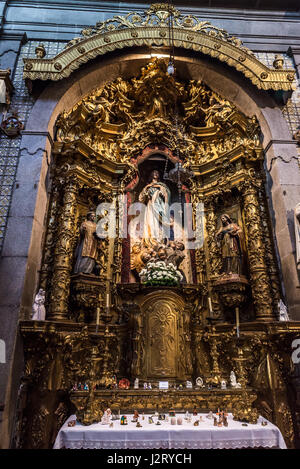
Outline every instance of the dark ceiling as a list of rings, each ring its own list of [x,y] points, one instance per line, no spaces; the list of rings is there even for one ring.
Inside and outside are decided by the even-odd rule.
[[[179,0],[173,0],[171,3],[175,6],[182,7],[186,7],[188,6],[196,8],[212,8],[235,9],[268,10],[291,11],[300,11],[300,0],[229,0],[185,0],[187,1]],[[146,4],[145,0],[134,0],[134,3],[141,3]],[[130,2],[122,1],[118,1],[119,5],[131,3]],[[156,3],[154,0],[153,2],[149,2],[149,4]],[[165,1],[164,3],[169,3]]]

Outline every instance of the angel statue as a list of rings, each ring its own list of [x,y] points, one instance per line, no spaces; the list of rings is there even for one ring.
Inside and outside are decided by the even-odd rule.
[[[149,183],[144,187],[139,196],[139,202],[146,204],[146,208],[144,216],[143,231],[143,245],[149,248],[157,246],[157,244],[162,242],[169,237],[171,223],[169,213],[169,205],[171,194],[169,189],[166,184],[160,181],[160,175],[158,170],[153,170],[150,175]]]
[[[222,270],[224,274],[230,275],[234,273],[239,275],[241,274],[242,254],[241,237],[242,239],[242,229],[238,225],[233,222],[228,214],[223,214],[221,217],[221,221],[222,225],[218,231],[216,237],[219,244],[221,244],[223,263]]]
[[[39,289],[39,290],[35,297],[33,307],[32,305],[33,313],[32,320],[35,320],[44,321],[46,316],[45,305],[44,307],[45,299],[45,292],[43,289]]]

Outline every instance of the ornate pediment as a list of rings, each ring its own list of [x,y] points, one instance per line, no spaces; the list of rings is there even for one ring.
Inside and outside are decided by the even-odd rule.
[[[175,47],[190,49],[210,56],[228,64],[244,74],[248,78],[260,89],[285,90],[295,89],[295,71],[282,69],[282,63],[274,65],[274,69],[267,67],[256,58],[252,51],[243,45],[240,39],[229,35],[225,30],[215,27],[207,21],[203,21],[194,15],[184,15],[173,7],[164,3],[155,3],[146,11],[142,13],[130,13],[125,16],[118,15],[103,22],[99,22],[93,27],[89,27],[81,31],[81,36],[71,40],[63,51],[51,59],[41,56],[44,54],[37,54],[37,58],[32,58],[25,59],[24,78],[32,80],[52,80],[56,81],[67,77],[81,65],[96,57],[118,49],[143,46],[170,47],[171,43],[169,23],[171,18],[173,26],[173,37]]]
[[[140,154],[148,145],[164,145],[183,159],[186,165],[202,165],[220,158],[221,156],[238,152],[256,158],[256,151],[259,146],[258,125],[255,118],[247,118],[228,101],[217,94],[200,81],[192,80],[185,82],[168,74],[165,59],[157,59],[142,68],[139,76],[128,80],[120,78],[106,84],[78,103],[71,111],[62,113],[57,119],[57,141],[67,143],[82,141],[104,160],[119,164],[128,162]]]

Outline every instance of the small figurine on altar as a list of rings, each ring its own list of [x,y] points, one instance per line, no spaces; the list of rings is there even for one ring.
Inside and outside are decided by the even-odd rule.
[[[194,407],[193,414],[193,416],[196,416],[197,415],[197,411],[196,407]]]
[[[148,384],[148,389],[151,390],[152,390],[152,386],[150,382]]]
[[[174,417],[175,417],[176,413],[175,415],[175,410],[174,409],[170,409],[169,414],[169,416]]]
[[[199,420],[196,420],[193,425],[195,426],[199,426]]]
[[[210,419],[214,418],[213,413],[212,411],[209,411],[208,416],[207,414],[206,418]]]
[[[111,409],[109,408],[107,409],[106,409],[102,417],[101,422],[102,425],[107,425],[111,423],[112,415]]]
[[[128,379],[126,378],[122,378],[119,382],[119,386],[117,386],[121,389],[129,389],[130,387],[130,383]]]
[[[147,382],[144,382],[144,390],[148,389],[148,386]]]
[[[226,390],[226,381],[225,380],[221,380],[221,388],[222,390]]]
[[[117,389],[118,387],[117,379],[116,375],[113,375],[112,378],[112,388]]]
[[[68,422],[68,427],[74,427],[76,424],[76,420],[72,420]]]
[[[139,389],[139,380],[137,377],[134,382],[134,389]]]
[[[186,388],[188,389],[192,389],[193,387],[192,382],[190,381],[186,381]]]
[[[139,415],[137,410],[134,410],[134,414],[133,417],[132,422],[137,422],[139,418]]]
[[[217,414],[219,418],[217,424],[218,427],[221,427],[223,424],[223,411],[220,411],[219,408]]]
[[[196,380],[196,386],[201,388],[204,387],[203,380],[201,377],[198,377]]]
[[[78,389],[77,384],[76,382],[73,386],[72,391],[77,391]]]
[[[154,423],[153,418],[151,415],[148,419],[148,423],[151,424],[153,424]]]
[[[230,381],[231,387],[238,388],[242,387],[241,386],[240,383],[237,382],[235,373],[233,372],[235,371],[231,371],[230,376]]]
[[[142,426],[138,420],[136,426],[137,428],[141,428]]]
[[[86,384],[85,382],[84,387],[83,389],[88,391],[89,389],[87,382]]]
[[[120,420],[120,425],[127,425],[128,424],[127,421],[127,417],[126,416],[122,416]]]
[[[218,426],[217,418],[216,417],[212,417],[214,418],[214,426]]]

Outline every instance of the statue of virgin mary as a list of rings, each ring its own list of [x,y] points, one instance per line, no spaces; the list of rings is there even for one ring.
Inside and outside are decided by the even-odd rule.
[[[162,242],[169,237],[171,223],[170,221],[169,206],[171,194],[169,189],[166,184],[160,181],[159,171],[155,170],[151,172],[149,180],[151,181],[144,187],[139,196],[139,201],[146,204],[143,227],[143,245],[149,248],[153,247]]]

